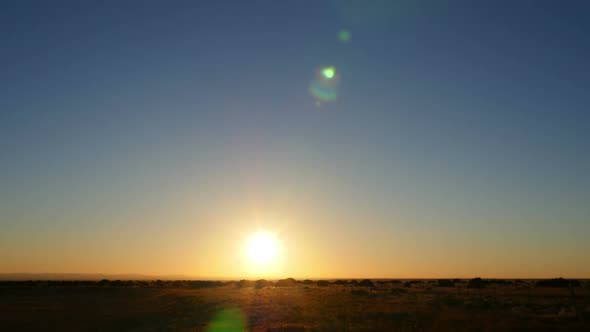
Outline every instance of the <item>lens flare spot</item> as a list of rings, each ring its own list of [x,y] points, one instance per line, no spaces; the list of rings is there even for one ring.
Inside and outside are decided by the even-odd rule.
[[[208,325],[205,332],[221,332],[246,331],[246,321],[245,316],[241,310],[237,308],[228,308],[222,310],[216,314],[212,321]]]
[[[338,96],[338,91],[340,76],[334,66],[327,66],[325,67],[321,67],[317,69],[315,77],[310,84],[309,89],[312,96],[317,100],[321,102],[328,102],[336,100]]]
[[[343,29],[338,32],[338,37],[339,41],[343,43],[347,43],[349,42],[351,38],[351,34],[349,30],[345,29]]]
[[[310,93],[316,98],[322,101],[326,102],[333,101],[337,99],[337,91],[334,87],[323,84],[318,81],[314,81],[310,86]]]
[[[335,68],[332,66],[328,67],[326,67],[322,69],[322,74],[325,78],[330,79],[334,78],[335,74]]]

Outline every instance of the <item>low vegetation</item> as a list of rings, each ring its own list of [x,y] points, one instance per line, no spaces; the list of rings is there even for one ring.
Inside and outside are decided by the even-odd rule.
[[[230,331],[239,330],[267,332],[294,331],[577,331],[587,331],[590,320],[590,284],[586,281],[558,279],[548,280],[449,279],[431,280],[297,280],[291,278],[274,281],[270,280],[210,281],[180,280],[129,281],[119,280],[84,281],[0,281],[0,322],[2,331]]]

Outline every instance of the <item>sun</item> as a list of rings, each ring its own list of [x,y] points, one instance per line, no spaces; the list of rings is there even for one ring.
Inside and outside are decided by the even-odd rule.
[[[267,266],[273,264],[276,260],[279,253],[279,243],[275,234],[265,231],[260,231],[249,236],[246,242],[245,253],[250,263],[257,266]]]

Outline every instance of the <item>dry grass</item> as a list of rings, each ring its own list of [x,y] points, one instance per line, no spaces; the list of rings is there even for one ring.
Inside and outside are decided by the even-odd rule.
[[[385,283],[370,287],[331,284],[327,287],[299,284],[294,287],[239,287],[234,284],[198,289],[178,287],[161,288],[141,286],[130,287],[90,286],[36,286],[32,287],[0,286],[0,330],[12,331],[204,331],[217,313],[229,308],[242,311],[247,331],[481,331],[586,331],[590,313],[590,290],[587,286],[576,288],[575,300],[567,288],[536,288],[525,285],[495,285],[482,289],[469,289],[461,285],[454,287],[435,287],[430,283],[420,283],[409,286]]]

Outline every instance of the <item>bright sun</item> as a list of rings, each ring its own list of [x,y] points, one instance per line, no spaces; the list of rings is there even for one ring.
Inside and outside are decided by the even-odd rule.
[[[257,265],[268,265],[274,263],[278,255],[279,249],[278,241],[275,235],[269,232],[262,231],[253,234],[247,239],[246,248],[246,255],[251,263]]]

